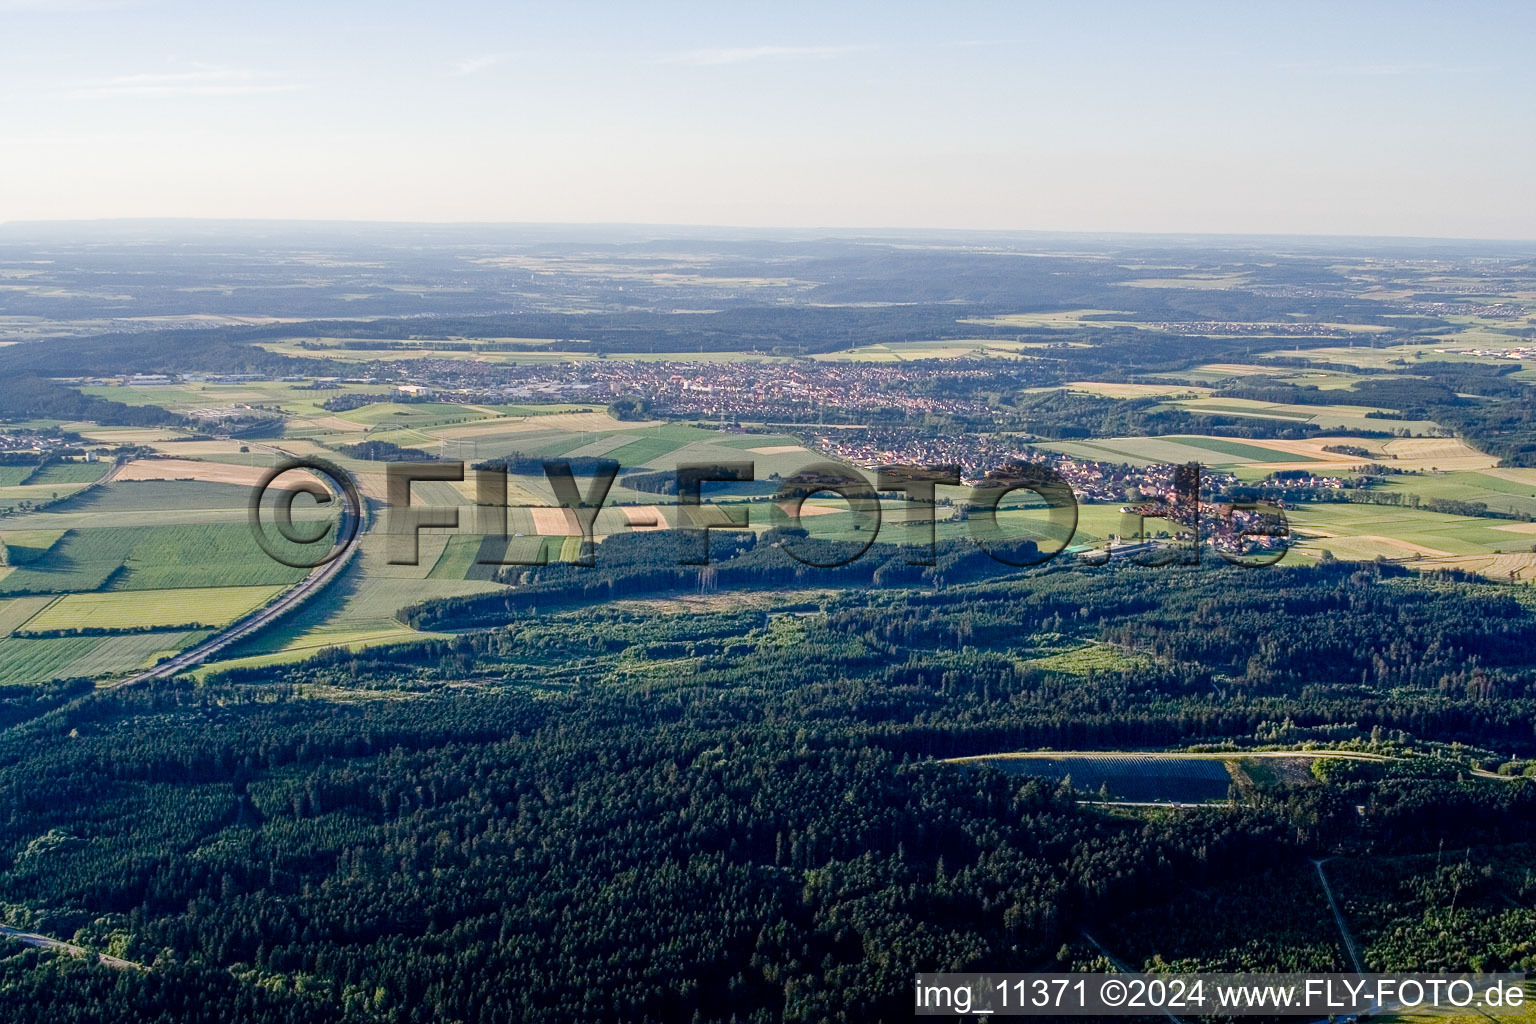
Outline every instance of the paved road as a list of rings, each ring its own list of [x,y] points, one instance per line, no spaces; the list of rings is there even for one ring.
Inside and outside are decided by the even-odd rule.
[[[105,966],[117,969],[149,970],[145,965],[100,953],[92,954],[82,947],[46,936],[22,931],[8,926],[0,925],[0,937],[12,939],[33,947],[53,950],[77,957],[84,958],[91,955],[95,955],[99,963]]]

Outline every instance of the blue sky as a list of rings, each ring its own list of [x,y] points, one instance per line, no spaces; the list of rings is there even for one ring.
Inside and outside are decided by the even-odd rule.
[[[226,3],[219,0],[0,0],[0,220],[153,216],[673,223],[784,226],[1372,234],[1536,239],[1536,75],[1530,55],[1536,5],[1203,4],[812,4]]]

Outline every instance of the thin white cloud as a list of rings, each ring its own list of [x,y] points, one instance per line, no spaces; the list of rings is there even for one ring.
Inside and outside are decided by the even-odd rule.
[[[285,80],[277,73],[250,69],[198,66],[195,70],[169,73],[145,73],[95,80],[81,84],[75,92],[80,95],[99,97],[177,97],[253,95],[290,92],[303,88],[302,84]]]
[[[769,46],[700,49],[673,54],[661,58],[662,62],[701,65],[727,65],[767,59],[826,59],[868,49],[866,45]]]
[[[502,58],[500,54],[489,54],[467,57],[458,61],[451,73],[454,77],[465,77],[487,69],[499,63]]]

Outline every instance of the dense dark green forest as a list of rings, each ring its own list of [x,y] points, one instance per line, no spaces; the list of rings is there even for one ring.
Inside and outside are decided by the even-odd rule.
[[[0,1006],[34,1020],[475,1021],[862,1021],[906,1019],[916,970],[1046,968],[1084,925],[1142,937],[1173,956],[1204,920],[1194,909],[1243,906],[1269,946],[1184,955],[1272,970],[1306,955],[1287,943],[1283,901],[1266,909],[1250,883],[1263,871],[1296,871],[1310,856],[1411,857],[1448,845],[1493,848],[1536,838],[1536,784],[1471,778],[1469,764],[1536,753],[1531,607],[1488,585],[1415,577],[1391,567],[1330,565],[1306,570],[1047,568],[1012,577],[883,589],[789,590],[775,604],[720,602],[718,610],[669,613],[608,600],[535,613],[507,610],[501,628],[355,654],[335,650],[303,664],[95,693],[74,685],[5,704],[11,725],[0,737],[0,897],[15,924],[84,941],[150,967],[124,974],[20,951],[0,962]],[[1127,816],[1092,809],[1060,785],[934,759],[1015,749],[1101,749],[1308,742],[1437,755],[1299,784],[1263,783],[1228,806]],[[1088,645],[1121,652],[1120,668],[1065,672],[1032,663],[1034,655]],[[1471,954],[1492,968],[1530,966],[1514,915]],[[602,570],[536,569],[550,587]],[[1442,947],[1408,927],[1392,949]],[[1180,572],[1179,587],[1148,586],[1168,571]]]

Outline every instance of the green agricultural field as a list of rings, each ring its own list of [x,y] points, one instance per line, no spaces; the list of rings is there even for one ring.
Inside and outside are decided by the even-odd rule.
[[[17,486],[0,488],[0,510],[18,510],[18,514],[27,511],[24,507],[29,505],[34,509],[40,506],[54,504],[57,499],[64,498],[85,486],[77,484],[42,484],[38,485],[28,484]]]
[[[662,436],[645,436],[630,442],[608,453],[606,457],[613,458],[625,469],[631,468],[650,467],[664,456],[669,455],[690,443],[686,440]]]
[[[1103,319],[1127,311],[1094,309],[1078,309],[1062,311],[1008,314],[983,318],[967,319],[960,322],[997,326],[1028,328],[1080,329],[1084,327],[1094,327],[1128,325],[1133,326],[1146,326],[1128,321],[1114,321]]]
[[[1223,274],[1195,273],[1165,278],[1147,278],[1123,282],[1124,287],[1163,288],[1205,290],[1222,290],[1242,287],[1251,283],[1250,275],[1243,271]]]
[[[0,685],[33,685],[54,679],[91,678],[124,674],[148,667],[162,658],[201,641],[210,635],[203,631],[175,631],[123,635],[30,639],[15,637],[0,639]]]
[[[0,531],[0,542],[5,545],[7,559],[11,565],[22,565],[34,562],[41,558],[64,537],[65,531],[61,529],[57,530],[37,529],[31,530],[7,530]]]
[[[1375,490],[1385,493],[1399,492],[1405,495],[1417,495],[1421,500],[1438,499],[1469,502],[1481,502],[1494,511],[1536,516],[1536,480],[1513,480],[1493,473],[1512,474],[1508,469],[1491,472],[1484,471],[1386,476]],[[1529,539],[1536,542],[1535,535]]]
[[[387,390],[374,386],[344,384],[329,390],[310,390],[292,382],[270,381],[253,381],[233,384],[191,383],[155,386],[87,386],[79,389],[85,394],[137,406],[154,404],[175,412],[184,413],[198,409],[219,408],[239,404],[278,406],[289,416],[320,416],[331,415],[321,406],[327,399],[346,394],[388,394]]]
[[[383,402],[363,406],[356,409],[336,414],[341,419],[362,425],[384,429],[419,428],[462,424],[494,418],[495,414],[490,409],[445,403],[405,403]]]
[[[98,642],[63,668],[61,677],[96,678],[124,674],[153,666],[156,662],[203,641],[211,635],[210,630],[154,632],[97,637]]]
[[[885,343],[813,355],[814,360],[828,362],[868,362],[889,363],[916,360],[973,358],[1016,358],[1030,349],[1047,347],[1048,342],[1025,342],[1001,339],[960,339]]]
[[[49,594],[29,597],[20,597],[0,600],[0,638],[8,637],[28,620],[46,608],[55,598]]]
[[[1397,432],[1405,431],[1413,435],[1428,435],[1438,430],[1438,425],[1428,420],[1413,420],[1398,418],[1391,411],[1374,407],[1341,403],[1325,405],[1304,405],[1273,403],[1221,397],[1210,397],[1175,401],[1172,405],[1190,412],[1229,416],[1235,415],[1248,417],[1310,423],[1325,430],[1344,429]],[[1339,391],[1340,398],[1348,398],[1348,392]],[[1372,412],[1386,415],[1369,416]]]
[[[1171,405],[1194,412],[1216,413],[1228,415],[1244,415],[1258,418],[1309,421],[1317,407],[1307,407],[1234,398],[1223,396],[1211,396],[1178,400]]]
[[[70,530],[48,548],[18,560],[19,566],[0,582],[0,594],[87,592],[110,587],[113,591],[156,590],[187,587],[284,586],[295,584],[305,572],[282,564],[262,552],[246,524],[224,524],[117,527],[103,526]],[[110,522],[112,518],[101,515],[99,522]]]
[[[1349,346],[1294,348],[1282,348],[1259,354],[1258,358],[1273,357],[1304,358],[1312,362],[1349,365],[1365,369],[1396,370],[1412,374],[1414,364],[1425,362],[1476,362],[1499,365],[1511,365],[1511,360],[1456,351],[1457,348],[1478,348],[1517,347],[1530,342],[1509,334],[1470,331],[1427,340],[1420,343],[1374,348]]]
[[[1285,563],[1303,565],[1322,556],[1325,551],[1345,560],[1373,560],[1379,558],[1406,563],[1418,569],[1457,568],[1503,580],[1529,581],[1536,576],[1536,555],[1531,524],[1473,517],[1453,516],[1408,508],[1347,504],[1306,504],[1286,511],[1294,538]]]
[[[567,413],[587,412],[594,411],[592,404],[572,403],[550,403],[548,404],[512,404],[483,406],[479,407],[491,410],[500,416],[517,417],[534,417]]]
[[[334,360],[338,363],[411,360],[424,358],[466,360],[511,364],[531,364],[590,360],[596,358],[592,353],[562,351],[538,346],[559,344],[554,339],[441,339],[414,341],[408,347],[390,348],[350,348],[341,346],[355,343],[354,339],[309,338],[256,343],[262,348],[274,353],[302,358],[321,358]],[[497,341],[529,345],[527,349],[500,351],[489,349],[486,345]],[[434,341],[453,341],[457,347],[449,348],[436,345]],[[472,347],[462,347],[466,340]]]
[[[46,609],[28,621],[20,632],[64,631],[84,628],[126,630],[193,625],[215,628],[227,625],[268,603],[286,587],[247,587],[182,588],[172,590],[68,594],[51,603]]]
[[[61,593],[76,591],[94,591],[104,587],[126,560],[141,536],[135,531],[107,529],[70,530],[40,558],[17,568],[0,582],[0,594]]]
[[[61,462],[40,467],[25,483],[32,485],[68,485],[93,483],[100,479],[110,467],[109,463]]]
[[[246,512],[251,493],[249,488],[231,484],[194,481],[113,481],[72,498],[49,509],[50,514],[73,512],[107,513],[111,515],[138,512],[148,512],[177,514],[191,510],[216,509]]]
[[[1253,363],[1213,363],[1178,371],[1174,373],[1156,374],[1150,376],[1209,384],[1248,376],[1263,375],[1273,375],[1283,372],[1296,372],[1292,370],[1282,370]]]
[[[1162,384],[1132,383],[1093,381],[1070,381],[1065,385],[1070,391],[1113,398],[1164,397],[1174,399],[1189,399],[1199,397],[1209,392],[1209,388],[1177,382]],[[1054,391],[1058,388],[1030,388],[1029,392],[1036,393]]]
[[[13,637],[0,639],[0,685],[33,685],[58,678],[72,678],[66,668],[89,653],[104,638],[96,637],[74,637],[31,640]]]
[[[111,584],[115,591],[210,587],[285,586],[298,583],[307,571],[277,562],[263,551],[246,524],[133,527],[140,537],[123,563],[125,569]]]
[[[211,385],[200,388],[196,385],[87,385],[77,389],[84,394],[133,406],[157,405],[172,410],[230,404],[237,400],[221,396],[219,386]],[[243,387],[225,386],[222,391],[245,391]]]
[[[781,434],[740,434],[681,424],[658,425],[624,424],[601,417],[593,422],[610,424],[604,429],[534,429],[498,432],[493,421],[484,434],[474,433],[462,436],[459,429],[439,441],[430,430],[413,442],[432,451],[437,443],[443,456],[474,462],[518,453],[538,458],[597,457],[618,461],[622,475],[642,470],[669,471],[681,464],[711,464],[748,461],[754,464],[759,485],[745,488],[742,493],[761,494],[772,493],[771,474],[787,475],[826,458],[805,450],[795,438]],[[553,495],[542,475],[512,477],[512,486],[543,503],[553,503]],[[609,501],[650,504],[673,499],[614,485]]]
[[[545,415],[504,417],[418,430],[385,430],[368,434],[369,438],[432,450],[437,445],[446,457],[474,461],[505,456],[515,452],[533,455],[562,455],[584,445],[612,436],[626,436],[637,439],[658,429],[645,423],[626,423],[609,418],[605,413],[577,413],[566,416]]]
[[[231,484],[188,481],[120,481],[100,485],[79,495],[54,504],[40,512],[13,515],[0,520],[0,534],[9,535],[16,531],[75,530],[181,525],[248,524],[250,488]],[[303,518],[312,511],[307,500],[295,504],[295,517]]]
[[[30,466],[0,466],[0,487],[11,487],[21,485],[35,471],[36,467]]]
[[[1309,457],[1225,439],[1210,437],[1184,437],[1177,439],[1182,443],[1230,457],[1227,462],[1257,463],[1278,462],[1308,462],[1317,461]]]
[[[249,521],[246,507],[221,509],[211,508],[169,509],[157,511],[145,509],[110,512],[72,510],[58,511],[58,504],[44,510],[21,513],[0,519],[7,533],[14,531],[32,532],[51,530],[91,530],[101,528],[158,527],[170,525],[244,525]],[[300,519],[302,510],[296,503],[295,518]]]
[[[1087,441],[1045,442],[1037,446],[1082,459],[1128,463],[1138,465],[1198,462],[1205,465],[1224,466],[1247,463],[1310,462],[1310,458],[1231,440],[1197,435],[1174,435],[1165,437],[1141,437],[1095,438]]]
[[[1100,544],[1111,537],[1117,537],[1135,529],[1136,519],[1120,511],[1121,506],[1116,504],[1080,504],[1078,508],[1078,520],[1076,533],[1072,542],[1073,546]],[[1148,528],[1157,529],[1158,525],[1156,521],[1151,521]]]
[[[428,575],[429,580],[463,580],[471,578],[489,578],[491,572],[495,571],[495,566],[483,566],[478,564],[484,542],[480,537],[467,535],[450,537]],[[512,557],[521,557],[517,552],[513,552]]]

